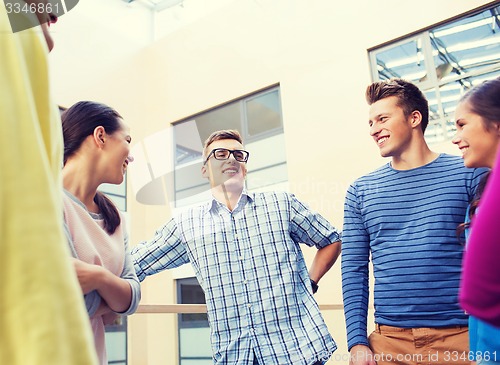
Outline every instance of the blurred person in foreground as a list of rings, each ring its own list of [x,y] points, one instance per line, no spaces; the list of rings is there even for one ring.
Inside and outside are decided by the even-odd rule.
[[[47,57],[53,43],[48,30],[48,23],[56,18],[51,14],[41,12],[36,14],[40,26],[13,33],[11,27],[6,8],[3,1],[0,5],[0,117],[0,248],[0,273],[3,279],[0,288],[0,364],[11,365],[95,365],[97,361],[90,328],[76,275],[70,261],[70,253],[63,232],[61,169],[63,146],[58,108],[50,97]],[[46,4],[41,1],[30,1],[35,4]]]

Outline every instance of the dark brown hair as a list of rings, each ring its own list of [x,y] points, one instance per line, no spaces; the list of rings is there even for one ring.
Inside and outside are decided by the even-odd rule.
[[[460,103],[467,102],[472,113],[479,115],[482,119],[487,129],[493,124],[497,124],[500,123],[500,76],[494,79],[485,81],[482,83],[468,90],[460,100]]]
[[[469,205],[468,222],[465,222],[459,225],[456,231],[457,236],[460,241],[462,241],[462,235],[466,230],[470,228],[470,225],[473,218],[479,205],[480,200],[486,186],[490,173],[490,171],[486,172],[481,178],[476,190],[475,196]]]
[[[429,112],[428,101],[420,89],[412,83],[401,79],[395,78],[393,79],[375,82],[367,87],[365,95],[367,103],[370,105],[380,100],[388,97],[395,96],[398,98],[398,106],[402,108],[404,113],[405,117],[409,117],[413,111],[419,111],[422,116],[421,127],[424,133],[429,121]]]
[[[123,118],[115,110],[103,104],[90,101],[80,101],[69,108],[61,115],[64,143],[64,164],[66,164],[67,159],[79,150],[83,142],[88,136],[93,134],[96,127],[102,126],[108,134],[112,134],[117,131],[122,127],[120,121]],[[120,215],[114,203],[101,192],[96,192],[94,199],[104,219],[104,228],[109,234],[113,234],[121,222]]]
[[[486,129],[490,128],[494,124],[500,123],[500,76],[494,79],[485,81],[469,90],[464,95],[460,100],[459,103],[467,102],[471,112],[480,116]],[[461,224],[457,229],[457,236],[461,236],[464,231],[470,227],[470,221],[474,216],[480,201],[480,199],[486,185],[490,172],[487,172],[481,179],[474,198],[470,204],[469,209],[469,222]]]

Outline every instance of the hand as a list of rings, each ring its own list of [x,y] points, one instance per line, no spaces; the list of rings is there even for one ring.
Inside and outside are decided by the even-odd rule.
[[[349,365],[375,365],[377,364],[374,357],[373,353],[369,347],[364,345],[356,345],[351,348],[350,353],[350,358]]]
[[[117,321],[120,317],[119,315],[113,312],[109,313],[108,313],[102,316],[103,322],[106,325],[113,325],[117,324],[118,321]]]
[[[114,274],[102,266],[89,264],[74,258],[72,260],[82,292],[86,294],[93,290],[97,291],[101,298],[112,311],[117,312],[124,312],[129,308],[132,298],[132,291],[131,286],[128,281]]]
[[[100,316],[106,315],[112,313],[114,313],[109,307],[105,301],[105,300],[101,298],[101,302],[100,305],[94,314],[93,318]]]
[[[101,266],[86,263],[78,259],[72,258],[72,260],[77,276],[80,285],[84,295],[98,288],[99,279],[98,278],[101,272],[102,268]]]

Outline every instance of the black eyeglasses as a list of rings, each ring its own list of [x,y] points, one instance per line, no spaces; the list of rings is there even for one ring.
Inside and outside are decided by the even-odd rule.
[[[247,162],[249,157],[249,152],[244,150],[230,150],[222,148],[216,148],[211,151],[204,162],[204,165],[208,162],[209,158],[213,155],[216,160],[225,160],[229,159],[230,155],[232,154],[237,162]]]

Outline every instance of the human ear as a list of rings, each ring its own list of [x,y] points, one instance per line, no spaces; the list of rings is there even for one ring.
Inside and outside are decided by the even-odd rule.
[[[208,161],[207,163],[202,165],[201,170],[202,177],[209,179],[207,178],[209,178],[208,169],[208,165],[207,167]]]
[[[495,127],[497,134],[497,135],[500,139],[500,122],[496,122],[498,123],[495,123]]]
[[[410,116],[411,120],[411,124],[413,128],[414,128],[420,125],[422,121],[422,114],[418,111],[416,110],[412,112]]]
[[[95,128],[94,131],[93,135],[95,143],[99,146],[103,146],[105,142],[106,133],[104,127],[100,126],[99,126]]]

